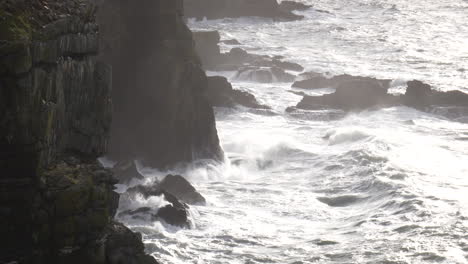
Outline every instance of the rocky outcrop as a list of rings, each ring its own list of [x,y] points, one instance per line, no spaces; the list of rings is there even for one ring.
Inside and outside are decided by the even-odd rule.
[[[368,77],[354,76],[346,74],[329,77],[319,73],[312,72],[302,73],[300,77],[304,80],[299,80],[293,83],[292,87],[295,88],[310,89],[331,88],[335,89],[339,86],[349,82],[355,81],[372,82],[377,82],[384,88],[388,88],[392,80],[384,79],[379,79]]]
[[[251,54],[240,48],[232,48],[228,53],[221,53],[219,46],[221,42],[219,32],[215,31],[201,31],[197,32],[194,32],[194,38],[197,52],[200,56],[203,67],[207,70],[221,70],[236,71],[242,68],[249,67],[279,68],[284,71],[286,70],[300,72],[304,70],[302,66],[298,64],[281,60],[280,58],[263,55]]]
[[[309,5],[303,3],[292,1],[281,1],[280,6],[279,6],[282,10],[291,12],[292,11],[303,11],[308,9],[312,7],[313,6]]]
[[[190,162],[194,160],[206,158],[220,160],[224,159],[219,144],[213,110],[206,97],[207,79],[195,51],[192,34],[183,21],[183,9],[182,0],[153,0],[133,1],[115,0],[105,2],[100,14],[103,36],[103,59],[113,66],[113,91],[112,95],[114,106],[110,146],[110,156],[116,160],[127,160],[140,159],[144,164],[160,168],[169,167],[181,162]]]
[[[319,109],[328,107],[349,110],[356,110],[369,108],[377,106],[388,105],[394,105],[394,96],[387,94],[388,86],[386,89],[379,81],[373,80],[352,80],[341,83],[333,94],[328,94],[321,96],[305,96],[297,106],[297,108],[304,109]]]
[[[282,69],[276,66],[272,67],[255,67],[249,66],[251,67],[246,67],[239,69],[234,78],[238,80],[247,81],[257,82],[262,83],[285,82],[290,82],[294,80],[295,76],[286,72]]]
[[[113,191],[116,180],[111,173],[96,162],[96,158],[107,151],[109,130],[111,121],[111,68],[98,60],[99,47],[98,26],[95,19],[96,7],[93,2],[85,0],[74,0],[68,1],[48,0],[12,1],[8,0],[0,2],[0,196],[0,263],[113,263],[113,247],[106,238],[113,235],[110,225],[118,206],[118,195]],[[141,246],[137,251],[139,257],[145,255]],[[149,261],[151,256],[143,257]]]
[[[232,18],[236,18],[246,16],[253,16],[269,18],[276,20],[288,21],[301,19],[304,17],[294,14],[285,4],[283,9],[278,3],[277,0],[201,0],[184,0],[184,4],[186,12],[186,17],[193,17],[201,20],[204,18],[211,19]]]
[[[262,109],[269,109],[269,107],[261,104],[257,102],[256,98],[251,94],[247,92],[233,89],[232,86],[225,77],[217,76],[208,77],[208,97],[210,101],[213,106],[222,107],[233,107],[237,105],[241,105],[246,107]]]
[[[113,173],[114,171],[114,176],[118,179],[120,183],[127,184],[128,184],[133,180],[140,180],[144,179],[143,175],[140,174],[134,161],[121,161],[116,164],[112,169]]]
[[[108,227],[107,233],[108,233],[107,241],[105,249],[106,255],[105,255],[107,263],[112,264],[157,264],[154,258],[144,253],[144,244],[141,242],[142,238],[141,234],[132,232],[132,231],[123,225],[117,222],[112,222]]]
[[[345,82],[339,85],[334,93],[321,96],[307,96],[306,94],[296,107],[291,107],[287,109],[288,113],[294,111],[296,108],[308,110],[331,108],[346,110],[362,110],[377,107],[386,107],[402,105],[437,114],[456,120],[468,116],[468,94],[458,91],[449,91],[445,92],[434,90],[431,86],[420,81],[409,81],[407,84],[407,89],[404,95],[393,95],[388,93],[388,87],[383,86],[381,81],[369,79],[365,80],[360,79]]]
[[[188,210],[189,208],[188,204],[193,204],[204,205],[206,202],[205,198],[199,193],[195,189],[192,185],[181,176],[177,175],[168,175],[160,182],[156,182],[149,185],[139,185],[128,189],[123,196],[123,199],[129,201],[136,199],[137,196],[140,195],[147,199],[153,196],[161,197],[169,203],[159,208],[142,207],[135,209],[130,209],[119,213],[119,217],[130,217],[134,219],[145,219],[149,221],[157,221],[161,220],[171,225],[186,228],[190,228],[189,214]]]

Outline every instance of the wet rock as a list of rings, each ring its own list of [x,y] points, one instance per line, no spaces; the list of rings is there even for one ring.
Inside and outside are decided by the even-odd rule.
[[[143,216],[148,215],[148,213],[153,220],[163,220],[168,224],[185,228],[189,228],[190,226],[188,215],[188,205],[182,202],[175,196],[167,191],[163,190],[158,183],[148,186],[139,185],[131,188],[127,190],[127,194],[132,195],[142,194],[146,198],[153,196],[159,196],[163,195],[166,201],[168,201],[170,204],[158,209],[155,214],[153,208],[140,208],[136,210],[130,210],[122,212],[121,215],[127,215],[139,217],[139,215],[143,214]]]
[[[391,80],[385,79],[383,80],[374,78],[357,76],[348,75],[348,74],[334,76],[330,78],[318,73],[309,72],[302,75],[303,80],[296,81],[291,87],[297,88],[308,89],[331,88],[336,88],[341,85],[347,82],[354,81],[374,81],[380,83],[381,86],[388,89],[390,84]]]
[[[468,94],[462,92],[457,90],[444,92],[435,90],[429,85],[417,80],[407,82],[407,89],[405,94],[403,97],[403,103],[408,106],[416,108],[422,110],[427,110],[428,107],[438,106],[447,107],[451,107],[454,109],[457,107],[468,107]]]
[[[263,55],[251,54],[239,47],[232,48],[228,53],[221,53],[219,48],[220,36],[217,31],[201,31],[194,33],[195,46],[198,54],[199,54],[203,67],[207,70],[230,71],[236,71],[248,67],[255,67],[259,68],[264,67],[273,68],[277,68],[283,71],[295,71],[299,72],[305,70],[302,66],[296,63],[284,61],[280,57],[276,56],[272,57]],[[290,77],[291,75],[286,73],[288,76],[288,81],[293,81]],[[238,45],[238,42],[232,42]]]
[[[288,21],[301,19],[304,17],[294,14],[286,9],[281,8],[277,1],[278,0],[257,0],[253,1],[245,0],[185,0],[184,3],[186,17],[193,17],[200,19],[206,18],[209,19],[234,18],[246,16],[255,16],[269,18],[276,20],[284,20]]]
[[[230,39],[228,40],[224,40],[221,42],[227,45],[239,45],[241,44],[238,40],[234,39]]]
[[[281,9],[287,11],[291,12],[292,11],[303,11],[308,9],[312,7],[313,6],[309,5],[303,3],[292,1],[281,1],[280,6]]]
[[[187,209],[184,207],[177,206],[171,205],[166,205],[158,210],[156,217],[160,218],[170,225],[178,226],[179,227],[186,228],[190,227],[190,225],[188,221],[188,216]]]
[[[388,87],[383,86],[381,82],[377,80],[366,80],[358,79],[341,83],[336,89],[336,92],[332,94],[328,94],[321,96],[305,96],[297,106],[297,108],[304,109],[313,109],[332,108],[348,110],[361,110],[378,106],[389,106],[398,104],[397,98],[391,95],[387,94]]]
[[[232,86],[225,77],[217,76],[208,77],[208,97],[210,101],[213,106],[222,107],[233,107],[237,104],[252,108],[267,109],[270,107],[259,104],[253,95],[247,92],[233,89]]]
[[[282,69],[277,67],[265,67],[259,68],[250,66],[252,67],[246,67],[239,70],[234,78],[245,81],[250,81],[263,83],[282,82],[290,82],[294,80],[295,76],[286,72]]]
[[[142,242],[142,237],[140,233],[133,232],[122,224],[116,222],[112,222],[107,229],[107,239],[105,245],[105,258],[107,264],[121,264],[125,263],[132,264],[157,264],[158,262],[151,256],[146,254],[144,245]]]
[[[205,205],[206,201],[204,197],[183,177],[179,175],[167,175],[159,184],[159,188],[173,195],[183,202],[190,204],[200,204]]]
[[[138,170],[134,161],[124,161],[117,163],[112,170],[113,170],[115,176],[119,181],[121,183],[127,184],[131,182],[132,180],[137,179],[135,180],[140,180],[144,179],[143,175],[140,174]]]

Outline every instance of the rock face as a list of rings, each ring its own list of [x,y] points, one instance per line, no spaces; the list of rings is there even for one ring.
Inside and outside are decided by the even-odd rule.
[[[232,86],[225,77],[217,76],[208,77],[208,97],[210,101],[213,106],[222,107],[233,107],[236,105],[240,105],[252,108],[265,109],[269,109],[269,107],[264,105],[259,104],[256,99],[253,95],[247,92],[233,89]]]
[[[96,158],[107,151],[108,137],[111,121],[111,68],[97,58],[99,53],[98,28],[95,18],[96,7],[94,1],[80,0],[65,1],[49,0],[12,1],[8,0],[0,2],[0,140],[0,263],[117,263],[113,257],[116,250],[107,238],[115,236],[117,231],[110,226],[118,205],[119,196],[114,191],[114,185],[117,181],[110,172],[96,162]],[[141,241],[137,241],[129,257],[147,260],[127,263],[157,263],[152,257],[145,255]]]
[[[186,17],[194,17],[198,19],[202,19],[206,17],[208,19],[235,18],[246,16],[254,16],[270,18],[277,20],[283,20],[288,21],[302,19],[303,17],[292,13],[288,8],[283,8],[278,4],[277,0],[184,0],[184,4],[186,12]]]
[[[110,148],[110,156],[116,160],[126,160],[139,159],[148,165],[161,168],[172,166],[180,162],[190,162],[196,159],[205,158],[221,160],[223,157],[216,130],[213,110],[206,97],[207,77],[202,69],[194,47],[192,34],[183,21],[183,0],[148,0],[136,1],[115,0],[105,2],[100,15],[102,23],[104,60],[113,66],[113,90],[112,95],[114,106]]]

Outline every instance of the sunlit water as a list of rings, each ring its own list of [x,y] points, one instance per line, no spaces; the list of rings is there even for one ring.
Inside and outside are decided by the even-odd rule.
[[[224,165],[205,164],[182,172],[208,200],[208,206],[191,206],[192,229],[183,230],[154,222],[127,221],[134,229],[143,233],[148,251],[163,263],[373,263],[468,263],[468,124],[448,120],[438,116],[402,107],[348,114],[332,111],[308,111],[289,114],[284,111],[286,107],[295,105],[302,98],[291,93],[291,83],[260,84],[233,81],[234,88],[251,91],[262,103],[272,106],[272,111],[255,111],[243,108],[232,110],[216,108],[218,132],[228,160]],[[237,38],[251,53],[279,55],[303,65],[308,70],[395,79],[394,86],[398,86],[411,79],[423,80],[442,90],[458,89],[468,91],[468,2],[460,0],[447,1],[369,0],[350,1],[314,0],[314,10],[299,13],[307,17],[302,21],[278,23],[263,19],[229,19],[212,21],[190,22],[191,28],[198,30],[220,30],[223,39]],[[147,205],[160,206],[165,202],[157,198],[122,204],[123,209]],[[164,172],[146,171],[147,177],[163,177]],[[209,75],[223,74],[229,77],[231,73],[215,73]]]

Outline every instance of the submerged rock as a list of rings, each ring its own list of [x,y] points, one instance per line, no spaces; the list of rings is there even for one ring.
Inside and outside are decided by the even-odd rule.
[[[233,89],[232,86],[225,77],[217,76],[208,77],[208,97],[210,101],[213,106],[222,107],[233,107],[237,104],[252,108],[267,109],[270,107],[259,104],[253,95],[247,92]]]

